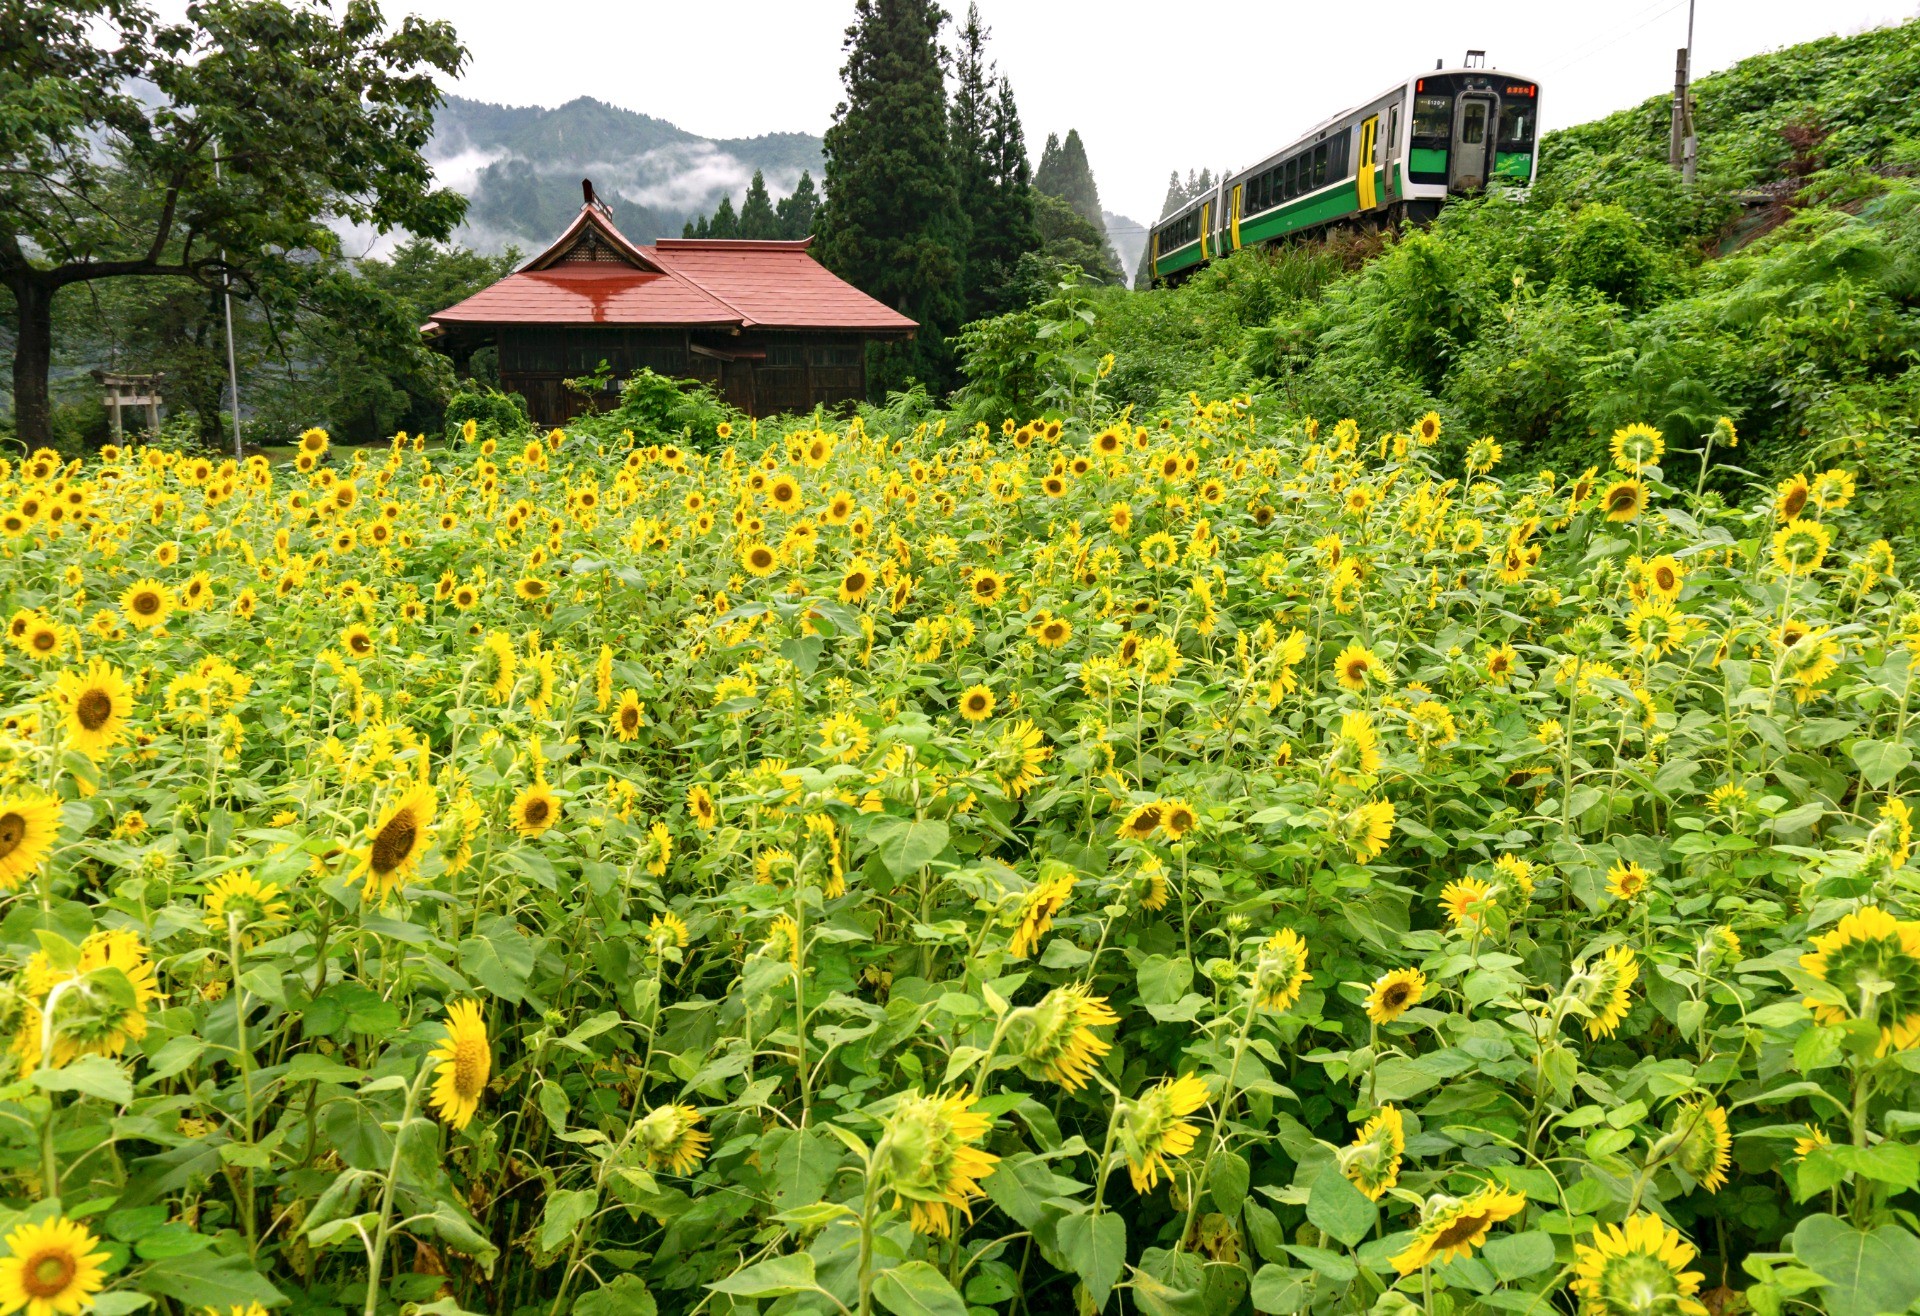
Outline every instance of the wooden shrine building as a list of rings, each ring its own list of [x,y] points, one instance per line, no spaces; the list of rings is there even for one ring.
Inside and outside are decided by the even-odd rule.
[[[525,396],[534,422],[549,426],[617,400],[618,383],[645,366],[660,374],[708,382],[731,404],[754,416],[800,411],[866,397],[865,351],[868,341],[911,339],[916,324],[827,271],[807,253],[811,241],[659,240],[652,246],[638,246],[619,232],[588,182],[583,182],[584,205],[558,240],[503,280],[436,314],[421,329],[431,344],[450,355],[463,375],[475,350],[496,346],[501,387]],[[563,380],[592,375],[604,359],[615,379],[604,397],[590,398],[563,386]]]

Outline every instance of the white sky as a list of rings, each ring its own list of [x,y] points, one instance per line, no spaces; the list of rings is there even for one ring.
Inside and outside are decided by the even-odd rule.
[[[1048,132],[1081,131],[1106,208],[1146,222],[1157,218],[1169,171],[1248,165],[1312,123],[1442,59],[1453,66],[1467,48],[1485,48],[1493,66],[1540,80],[1545,127],[1589,120],[1671,88],[1675,48],[1685,44],[1689,0],[1622,0],[1609,4],[1575,4],[1562,0],[1376,0],[1373,4],[1274,2],[1210,6],[1178,0],[979,0],[993,56],[1012,80],[1035,163]],[[471,53],[468,70],[450,90],[489,102],[554,106],[584,94],[661,118],[706,137],[738,137],[774,131],[824,131],[840,96],[841,44],[852,0],[542,0],[383,0],[389,18],[409,12],[452,20]],[[1751,54],[1837,32],[1848,33],[1920,16],[1917,0],[1696,0],[1695,73],[1715,71]],[[177,15],[185,0],[165,0],[156,7]],[[962,18],[966,0],[945,1]]]

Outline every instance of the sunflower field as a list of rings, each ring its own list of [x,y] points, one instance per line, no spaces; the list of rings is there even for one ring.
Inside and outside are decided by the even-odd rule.
[[[82,463],[39,452],[0,469],[0,577],[8,620],[0,781],[0,1313],[503,1313],[1274,1313],[1874,1316],[1920,1300],[1920,944],[1910,810],[1920,609],[1842,467],[1752,488],[1742,507],[1663,477],[1664,436],[1637,424],[1613,436],[1610,470],[1509,470],[1496,439],[1444,444],[1432,414],[1394,434],[1273,415],[1245,396],[1156,414],[950,427],[938,414],[723,424],[705,451],[595,426],[337,450],[315,429],[288,463],[111,448]],[[1725,421],[1701,461],[1740,455]]]

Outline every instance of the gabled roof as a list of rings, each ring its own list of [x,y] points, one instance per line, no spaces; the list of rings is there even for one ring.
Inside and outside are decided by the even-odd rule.
[[[587,182],[582,210],[557,240],[502,281],[434,315],[422,329],[432,335],[457,325],[540,324],[843,330],[909,336],[918,325],[824,269],[809,253],[811,239],[792,241],[661,239],[651,247],[637,245],[621,234]]]

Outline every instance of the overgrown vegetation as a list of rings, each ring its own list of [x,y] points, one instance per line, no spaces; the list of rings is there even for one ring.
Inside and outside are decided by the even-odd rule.
[[[1092,315],[1090,346],[1119,360],[1108,388],[1142,408],[1168,403],[1200,379],[1219,394],[1245,389],[1281,413],[1303,416],[1351,410],[1370,431],[1434,407],[1462,439],[1491,434],[1521,460],[1573,472],[1601,461],[1604,438],[1629,420],[1645,419],[1690,449],[1724,416],[1733,420],[1743,446],[1722,450],[1707,487],[1732,494],[1752,470],[1780,474],[1843,452],[1868,475],[1873,508],[1889,534],[1911,536],[1920,499],[1920,388],[1911,367],[1920,348],[1920,221],[1907,171],[1920,152],[1920,25],[1913,24],[1761,56],[1697,84],[1703,157],[1699,184],[1688,190],[1666,165],[1667,98],[1546,138],[1539,182],[1528,197],[1496,196],[1453,204],[1431,228],[1383,239],[1347,235],[1277,251],[1243,252],[1202,271],[1183,286],[1135,296],[1081,289],[1069,294]],[[969,396],[985,411],[1014,402],[993,381],[1043,373],[1042,315],[1026,313],[968,331]]]

